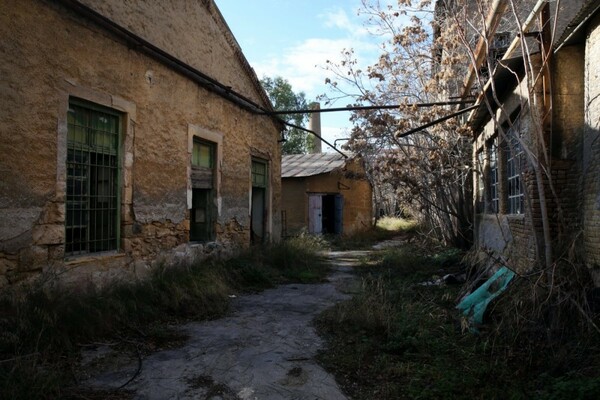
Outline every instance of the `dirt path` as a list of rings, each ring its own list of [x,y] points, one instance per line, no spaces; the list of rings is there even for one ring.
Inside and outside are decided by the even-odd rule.
[[[242,296],[234,300],[231,315],[218,320],[185,324],[180,330],[190,337],[182,347],[153,353],[142,360],[141,369],[136,378],[127,385],[126,389],[132,391],[135,399],[205,399],[210,400],[325,399],[329,400],[346,399],[332,376],[322,369],[313,358],[324,344],[311,323],[315,316],[335,303],[349,298],[348,291],[355,281],[350,269],[367,252],[335,252],[329,254],[334,268],[326,283],[305,285],[301,284],[284,285],[253,295]],[[96,389],[107,390],[118,388],[130,379],[140,367],[137,359],[131,359],[129,363],[118,370],[105,373],[88,380],[86,384]]]

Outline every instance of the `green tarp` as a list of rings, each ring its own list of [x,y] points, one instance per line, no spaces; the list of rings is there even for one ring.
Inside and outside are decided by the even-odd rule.
[[[515,275],[515,273],[506,267],[502,267],[490,278],[486,282],[473,292],[464,298],[457,306],[464,316],[467,317],[471,325],[471,330],[478,333],[477,326],[482,324],[485,311],[490,302],[500,295],[507,287],[510,282]]]

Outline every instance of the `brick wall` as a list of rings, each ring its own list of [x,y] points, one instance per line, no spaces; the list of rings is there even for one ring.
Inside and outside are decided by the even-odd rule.
[[[549,149],[548,156],[549,167],[544,167],[552,178],[552,186],[547,175],[543,173],[543,184],[551,232],[552,250],[554,257],[558,257],[571,247],[581,229],[581,198],[579,194],[581,179],[581,158],[583,115],[583,46],[570,46],[563,49],[554,56],[552,67],[552,78],[553,108],[551,132],[546,132],[543,136],[545,143]],[[530,165],[523,165],[524,169],[522,174],[526,198],[525,211],[523,215],[506,215],[507,209],[502,200],[506,198],[505,158],[499,157],[499,167],[500,214],[480,215],[476,219],[476,240],[478,246],[502,257],[519,271],[528,271],[544,258],[543,226],[540,200],[534,171]],[[542,142],[537,138],[540,131],[535,124],[531,110],[524,108],[521,117],[523,138],[533,152],[540,155],[542,163],[548,166],[544,156]],[[524,81],[523,81],[503,103],[508,115],[519,104],[523,106]],[[476,152],[496,131],[493,122],[489,122],[476,142]],[[505,117],[499,111],[498,120],[501,126]],[[538,88],[537,96],[542,95]]]

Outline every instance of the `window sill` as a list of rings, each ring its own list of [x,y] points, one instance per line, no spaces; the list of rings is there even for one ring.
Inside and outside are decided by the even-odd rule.
[[[125,253],[117,251],[108,251],[104,252],[89,254],[85,254],[73,256],[69,256],[65,258],[65,265],[68,266],[83,264],[100,261],[104,261],[108,259],[114,259],[126,257]]]

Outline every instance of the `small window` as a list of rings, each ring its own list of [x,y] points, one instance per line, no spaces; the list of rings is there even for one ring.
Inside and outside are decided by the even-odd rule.
[[[90,104],[70,101],[68,111],[66,204],[66,222],[65,255],[75,255],[116,250],[119,242],[119,204],[120,200],[119,181],[120,160],[119,155],[121,116],[112,110]]]
[[[198,140],[194,140],[192,158],[192,165],[194,166],[208,168],[214,168],[214,150],[215,144]]]
[[[267,165],[265,162],[253,160],[252,163],[252,186],[257,187],[267,187]]]

